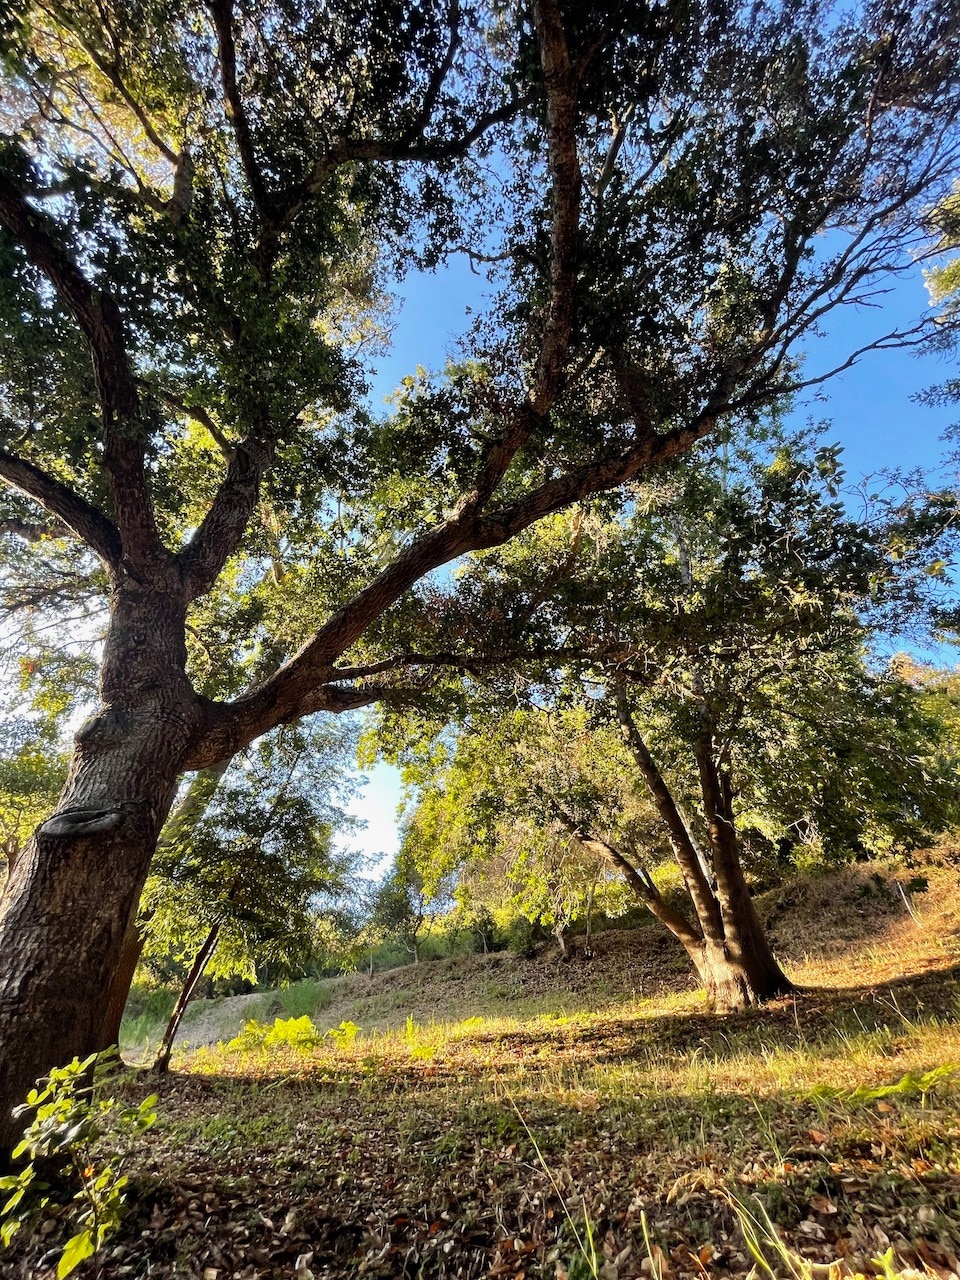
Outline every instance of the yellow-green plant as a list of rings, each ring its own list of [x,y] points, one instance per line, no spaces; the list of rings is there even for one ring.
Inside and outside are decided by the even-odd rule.
[[[227,1049],[235,1051],[265,1051],[279,1049],[303,1050],[316,1048],[321,1042],[323,1037],[309,1017],[305,1015],[298,1018],[277,1018],[273,1024],[263,1023],[253,1020],[246,1022],[241,1033],[227,1044]]]
[[[330,1029],[327,1033],[338,1049],[346,1049],[352,1046],[357,1037],[360,1033],[361,1029],[354,1021],[344,1020],[335,1028]]]
[[[27,1155],[28,1163],[17,1173],[0,1178],[0,1191],[10,1193],[0,1209],[0,1243],[7,1248],[16,1234],[50,1203],[49,1186],[37,1177],[37,1161],[60,1165],[70,1185],[76,1187],[71,1203],[76,1231],[65,1243],[57,1268],[58,1280],[71,1274],[84,1260],[94,1254],[120,1223],[127,1179],[120,1171],[120,1158],[103,1162],[95,1147],[108,1131],[143,1130],[155,1123],[157,1095],[151,1095],[136,1105],[125,1106],[113,1097],[97,1096],[93,1081],[95,1069],[120,1065],[115,1049],[81,1060],[77,1058],[40,1079],[14,1114],[31,1117],[23,1137],[12,1153],[15,1160]]]

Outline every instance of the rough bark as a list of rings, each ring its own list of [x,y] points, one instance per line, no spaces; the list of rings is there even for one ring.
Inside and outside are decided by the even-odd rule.
[[[19,1130],[10,1113],[39,1076],[75,1057],[100,1048],[105,993],[114,975],[184,759],[199,722],[199,707],[184,677],[183,607],[174,582],[156,586],[125,577],[115,590],[102,670],[101,710],[78,731],[71,770],[55,814],[38,828],[16,865],[0,901],[0,1150],[8,1150]]]
[[[717,1013],[739,1012],[789,992],[794,989],[780,968],[768,944],[764,939],[764,944],[756,949],[740,947],[728,941],[719,945],[707,941],[695,952],[688,951],[705,990],[710,1007]]]

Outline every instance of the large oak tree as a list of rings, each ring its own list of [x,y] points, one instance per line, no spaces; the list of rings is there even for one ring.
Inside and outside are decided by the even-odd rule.
[[[925,210],[946,192],[957,161],[957,28],[954,4],[887,0],[840,14],[832,4],[618,3],[305,0],[42,0],[0,25],[4,71],[0,165],[0,321],[3,327],[0,476],[11,490],[2,528],[20,549],[67,538],[62,564],[82,567],[109,602],[96,709],[76,735],[72,764],[57,807],[15,863],[0,913],[0,1146],[12,1136],[10,1109],[42,1070],[97,1043],[104,998],[180,777],[216,765],[274,726],[317,712],[339,713],[416,684],[417,659],[439,660],[427,640],[414,652],[405,636],[431,615],[426,576],[465,553],[502,544],[543,516],[680,454],[725,419],[752,415],[830,372],[798,365],[797,346],[837,306],[869,300],[892,272],[911,270],[926,241]],[[466,251],[497,274],[499,293],[446,377],[412,382],[387,421],[373,421],[365,404],[362,310],[391,272]],[[250,643],[264,661],[218,660],[219,603],[249,588]],[[301,609],[276,621],[257,611],[255,585],[269,565],[295,566]],[[872,346],[921,340],[922,327],[878,336]]]

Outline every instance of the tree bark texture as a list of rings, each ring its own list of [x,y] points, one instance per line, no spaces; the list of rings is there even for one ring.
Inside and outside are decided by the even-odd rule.
[[[38,828],[16,865],[0,901],[0,1151],[9,1150],[20,1128],[10,1114],[39,1077],[76,1056],[85,1056],[101,1047],[105,997],[120,963],[124,944],[185,756],[199,723],[199,707],[184,677],[183,606],[177,594],[129,580],[115,590],[102,670],[100,711],[78,731],[70,772],[56,812]]]

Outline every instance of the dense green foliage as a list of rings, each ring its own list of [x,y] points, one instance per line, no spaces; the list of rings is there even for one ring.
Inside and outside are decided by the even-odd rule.
[[[941,496],[922,507],[876,508],[870,521],[852,519],[843,504],[836,451],[778,438],[695,458],[641,489],[617,520],[597,511],[539,529],[465,570],[455,590],[469,600],[476,633],[468,681],[450,689],[453,708],[468,689],[467,712],[452,729],[413,715],[394,715],[383,727],[380,749],[404,764],[412,795],[403,853],[428,881],[458,875],[459,893],[490,903],[507,882],[515,908],[562,931],[620,871],[583,838],[593,832],[637,867],[656,870],[670,854],[670,839],[622,731],[638,732],[698,848],[710,850],[710,797],[704,793],[704,756],[727,792],[742,857],[755,879],[777,878],[788,868],[912,849],[957,820],[956,747],[931,680],[924,696],[899,666],[886,670],[868,655],[871,632],[894,614],[907,630],[935,610],[951,511]],[[512,662],[505,653],[484,677],[484,620],[492,615],[521,620]]]

